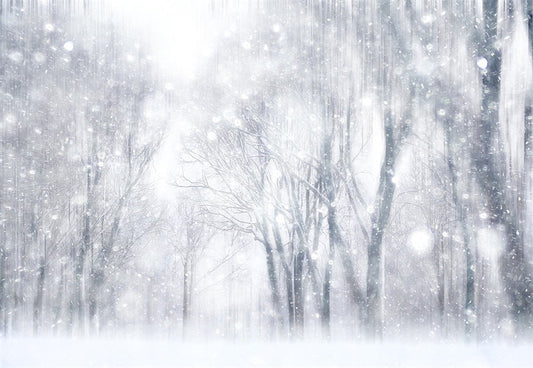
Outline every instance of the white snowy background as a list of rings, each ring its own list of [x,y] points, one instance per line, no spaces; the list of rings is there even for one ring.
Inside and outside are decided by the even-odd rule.
[[[91,0],[0,0],[0,367],[298,366],[533,367],[533,143],[532,2],[504,0]]]

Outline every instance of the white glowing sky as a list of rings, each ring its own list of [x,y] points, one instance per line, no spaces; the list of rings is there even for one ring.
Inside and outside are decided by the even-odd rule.
[[[152,0],[148,1],[138,0],[113,0],[112,5],[115,18],[126,26],[142,33],[147,40],[152,50],[154,60],[159,68],[167,75],[175,77],[188,79],[194,76],[200,58],[210,52],[210,40],[214,35],[210,20],[202,5],[205,0]]]

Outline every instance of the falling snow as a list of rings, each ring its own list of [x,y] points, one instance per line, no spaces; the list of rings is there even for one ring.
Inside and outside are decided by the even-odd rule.
[[[0,1],[0,366],[7,366],[355,366],[533,366],[533,79],[531,2],[494,1],[292,0],[211,1],[72,0]],[[63,344],[76,353],[70,361],[61,351]]]

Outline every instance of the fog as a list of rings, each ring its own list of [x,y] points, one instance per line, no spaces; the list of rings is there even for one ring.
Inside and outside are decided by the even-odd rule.
[[[530,344],[533,326],[533,150],[532,1],[279,0],[111,1],[2,0],[0,13],[0,337],[16,351],[51,338],[105,341],[125,338],[169,344],[240,343],[268,344],[258,354],[269,355],[270,344],[294,341],[316,344],[319,354],[375,343],[392,352],[416,343],[449,344],[484,343]],[[396,364],[368,357],[368,366]],[[533,361],[525,349],[516,358]],[[16,357],[6,362],[17,367]],[[267,359],[265,365],[282,364]]]

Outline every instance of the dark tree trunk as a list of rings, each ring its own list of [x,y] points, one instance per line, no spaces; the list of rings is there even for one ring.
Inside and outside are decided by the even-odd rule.
[[[289,323],[289,338],[292,339],[296,337],[295,330],[295,306],[294,283],[294,275],[293,270],[288,263],[278,225],[274,224],[272,227],[273,234],[276,247],[284,273],[287,298],[288,313]]]
[[[39,333],[42,321],[43,306],[44,288],[45,284],[46,268],[46,258],[42,257],[39,266],[37,281],[37,291],[34,299],[33,308],[33,330],[35,336]]]
[[[294,318],[295,322],[294,337],[297,339],[302,339],[304,336],[304,302],[305,304],[304,295],[303,281],[304,269],[305,253],[301,245],[295,255],[293,271],[294,279],[293,285],[294,289]]]
[[[117,207],[117,211],[115,215],[107,241],[104,241],[102,225],[102,244],[95,261],[93,262],[89,277],[88,303],[89,305],[89,321],[91,334],[97,334],[99,327],[99,314],[102,313],[103,306],[98,303],[99,298],[102,296],[102,290],[105,284],[107,274],[106,271],[106,265],[108,262],[119,231],[121,218],[121,211],[125,201],[125,196],[123,195],[120,199]]]
[[[445,240],[442,236],[438,236],[438,241],[434,249],[434,254],[433,252],[435,266],[436,270],[437,292],[437,299],[438,321],[438,327],[441,335],[444,335],[445,315],[445,288],[444,255],[444,244]]]
[[[294,340],[295,336],[295,311],[294,292],[293,277],[292,272],[285,270],[285,280],[287,300],[288,309],[289,327],[289,338]]]
[[[308,247],[306,250],[307,269],[311,283],[315,305],[316,311],[321,311],[322,307],[322,291],[320,287],[317,265],[313,258],[313,253],[317,251],[318,249],[321,228],[323,219],[322,215],[318,213],[315,223],[312,250],[312,254]]]
[[[382,336],[381,299],[381,281],[382,283],[381,270],[383,265],[382,254],[382,247],[383,235],[390,215],[395,187],[393,180],[394,171],[394,167],[397,155],[397,149],[393,134],[392,119],[390,110],[388,109],[385,115],[385,120],[384,124],[385,132],[385,155],[380,174],[380,181],[374,205],[374,212],[371,219],[371,237],[368,249],[367,288],[367,331],[369,338],[376,338],[380,339]]]
[[[521,334],[531,326],[533,297],[533,283],[528,265],[525,259],[523,249],[523,232],[520,226],[520,222],[507,201],[508,192],[503,168],[504,164],[498,142],[499,128],[499,100],[501,69],[501,52],[497,45],[498,38],[497,31],[497,16],[498,2],[493,0],[484,0],[484,27],[481,39],[480,57],[484,57],[487,61],[487,68],[482,73],[482,109],[475,147],[474,158],[475,170],[478,184],[485,198],[491,221],[494,226],[502,228],[507,237],[506,248],[502,256],[500,269],[505,291],[511,303],[511,312],[517,333]]]
[[[461,232],[465,259],[465,271],[466,275],[465,290],[465,296],[463,312],[465,334],[468,340],[475,334],[475,315],[476,311],[475,300],[475,260],[470,247],[470,234],[468,228],[468,208],[464,200],[460,197],[458,188],[459,182],[458,169],[456,165],[453,152],[450,145],[458,139],[453,135],[454,125],[454,121],[450,120],[446,122],[445,130],[446,128],[446,158],[448,169],[451,179],[452,198],[461,228]]]
[[[52,331],[57,334],[60,330],[60,326],[59,322],[61,318],[63,310],[64,294],[65,289],[66,291],[66,280],[65,271],[66,265],[61,265],[61,269],[60,273],[61,273],[59,284],[55,298],[54,305],[51,309],[53,313],[53,324]]]
[[[268,240],[264,240],[263,242],[265,249],[267,270],[269,283],[271,294],[271,298],[274,315],[273,317],[277,328],[283,329],[283,320],[281,306],[281,299],[278,280],[277,271],[275,266],[274,257],[274,251],[271,245]]]

